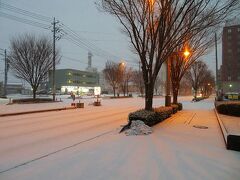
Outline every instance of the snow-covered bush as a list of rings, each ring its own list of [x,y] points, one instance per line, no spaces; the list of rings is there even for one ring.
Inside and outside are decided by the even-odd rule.
[[[160,107],[152,109],[155,111],[153,112],[155,112],[159,114],[159,115],[163,117],[163,119],[165,119],[171,116],[172,113],[173,115],[173,108],[172,107],[168,107],[162,106]]]
[[[178,111],[180,111],[184,108],[183,107],[182,103],[177,103],[173,105],[177,105],[178,107]]]
[[[178,109],[178,105],[174,104],[171,105],[173,113],[173,114],[177,113]]]
[[[151,126],[155,125],[157,123],[162,121],[164,119],[160,116],[161,115],[153,111],[141,110],[139,110],[135,112],[129,114],[129,119],[130,123],[132,121],[140,120],[143,121],[146,125]]]
[[[240,103],[228,103],[224,104],[221,104],[216,107],[217,111],[221,114],[229,115],[232,116],[236,116],[240,117]]]
[[[171,107],[157,107],[159,108],[154,108],[153,111],[141,110],[136,111],[129,114],[129,122],[139,120],[143,121],[146,125],[151,126],[152,126],[160,122],[169,117],[170,117],[173,112],[173,108]]]

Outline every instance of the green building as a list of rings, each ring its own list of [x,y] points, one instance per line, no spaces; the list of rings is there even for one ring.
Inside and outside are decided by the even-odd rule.
[[[93,95],[97,95],[101,93],[101,89],[99,83],[99,75],[97,72],[93,72],[83,71],[72,69],[59,69],[55,71],[55,76],[56,90],[57,92],[61,92],[63,94],[68,94],[71,92],[82,95],[88,94]],[[49,71],[49,90],[51,90],[52,84],[52,71]]]

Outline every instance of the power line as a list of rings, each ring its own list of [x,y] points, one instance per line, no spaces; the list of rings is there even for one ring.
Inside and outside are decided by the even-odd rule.
[[[20,22],[26,24],[41,28],[49,30],[49,25],[48,25],[34,21],[22,18],[12,15],[6,13],[0,12],[0,16],[5,18]]]
[[[98,56],[108,57],[109,59],[109,56],[114,58],[115,59],[120,59],[120,58],[106,51],[99,48],[90,42],[89,42],[86,40],[85,40],[81,37],[75,32],[71,29],[65,25],[63,24],[65,32],[66,32],[68,36],[69,36],[74,40],[80,43],[85,46],[88,50],[93,51],[93,55],[94,54]]]
[[[109,57],[120,60],[120,58],[98,47],[94,44],[88,41],[80,36],[74,31],[68,27],[66,25],[62,24],[64,27],[64,31],[68,36],[64,38],[81,48],[89,51],[93,52],[94,55],[109,59]],[[5,3],[2,3],[2,7],[6,10],[16,13],[45,22],[50,22],[51,18],[35,13],[25,10],[15,7]],[[0,12],[0,16],[13,20],[30,25],[41,28],[49,30],[50,29],[49,25],[43,24],[43,23],[27,19],[18,17],[13,15],[2,12]],[[136,65],[138,63],[127,61],[125,62]],[[61,29],[57,27],[57,30],[61,31]],[[90,32],[93,33],[98,33],[96,32]]]
[[[62,56],[62,57],[71,61],[72,61],[84,64],[89,64],[87,62],[83,62],[78,60],[78,59],[73,58],[64,56]]]
[[[47,22],[51,23],[49,22],[51,22],[51,18],[46,16],[41,15],[36,13],[21,9],[11,5],[5,3],[1,3],[1,8],[2,8],[9,11],[16,13],[21,14],[25,16],[26,16],[36,19]]]

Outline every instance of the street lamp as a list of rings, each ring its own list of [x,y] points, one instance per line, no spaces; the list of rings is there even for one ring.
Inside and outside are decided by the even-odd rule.
[[[229,90],[231,93],[232,90],[232,86],[234,85],[230,84],[229,86]]]
[[[187,58],[190,54],[190,52],[186,49],[183,54],[184,54],[185,58]]]
[[[170,90],[171,84],[170,85],[171,80],[170,82],[171,76],[171,65],[170,61],[172,57],[173,54],[181,55],[181,54],[186,58],[188,58],[190,55],[190,53],[187,48],[183,51],[173,52],[169,57],[166,62],[166,89],[165,102],[165,106],[171,106],[171,97],[170,93],[171,89]]]

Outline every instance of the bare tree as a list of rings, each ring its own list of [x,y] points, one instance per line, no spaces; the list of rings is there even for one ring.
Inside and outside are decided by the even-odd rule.
[[[210,96],[213,91],[213,90],[215,86],[215,76],[214,76],[212,71],[211,70],[207,70],[207,72],[205,74],[205,78],[204,78],[200,88],[201,88],[202,92],[202,94],[205,98],[206,97]]]
[[[128,88],[129,82],[132,77],[132,68],[131,68],[126,67],[126,65],[121,65],[120,63],[119,68],[120,80],[119,85],[122,91],[124,96],[126,96],[126,93],[128,96]]]
[[[173,102],[174,104],[178,102],[178,96],[180,85],[180,83],[183,77],[186,72],[191,66],[191,65],[201,57],[209,52],[214,44],[215,40],[215,36],[214,35],[218,30],[219,29],[215,27],[213,28],[206,29],[192,37],[188,41],[188,42],[177,48],[173,54],[170,59],[171,75],[172,90],[173,98]],[[189,53],[190,53],[188,57],[184,56],[184,53],[189,51]]]
[[[220,0],[213,1],[207,0],[159,0],[102,0],[100,5],[103,10],[108,12],[118,18],[130,40],[132,47],[139,57],[142,65],[142,69],[145,88],[145,110],[152,110],[154,86],[157,76],[162,65],[174,51],[177,47],[182,45],[194,36],[203,30],[217,25],[223,22],[227,15],[234,10],[235,6],[238,5],[239,0],[228,0],[230,1]]]
[[[186,73],[186,77],[189,81],[191,84],[194,91],[194,99],[195,97],[196,99],[198,90],[200,90],[200,86],[201,88],[208,78],[209,74],[209,71],[207,65],[202,61],[195,61],[190,68]]]
[[[105,66],[105,70],[104,68],[103,72],[106,80],[112,88],[114,93],[114,98],[116,95],[116,90],[121,79],[119,68],[119,64],[115,63],[116,62],[107,61]]]
[[[143,96],[144,92],[144,83],[143,76],[141,71],[133,71],[132,76],[132,81],[137,88],[139,92],[140,96]]]
[[[164,86],[165,84],[163,80],[162,80],[160,76],[159,75],[156,79],[154,87],[155,93],[155,95],[158,95],[160,92],[160,88]]]
[[[14,72],[16,77],[24,80],[29,83],[32,88],[33,94],[33,98],[36,99],[36,92],[39,86],[47,77],[49,71],[52,67],[52,60],[53,54],[51,41],[47,37],[41,36],[43,37],[37,37],[33,35],[26,34],[12,39],[11,42],[10,53],[8,57],[9,62],[11,70]],[[57,63],[59,63],[60,59],[57,51]]]

